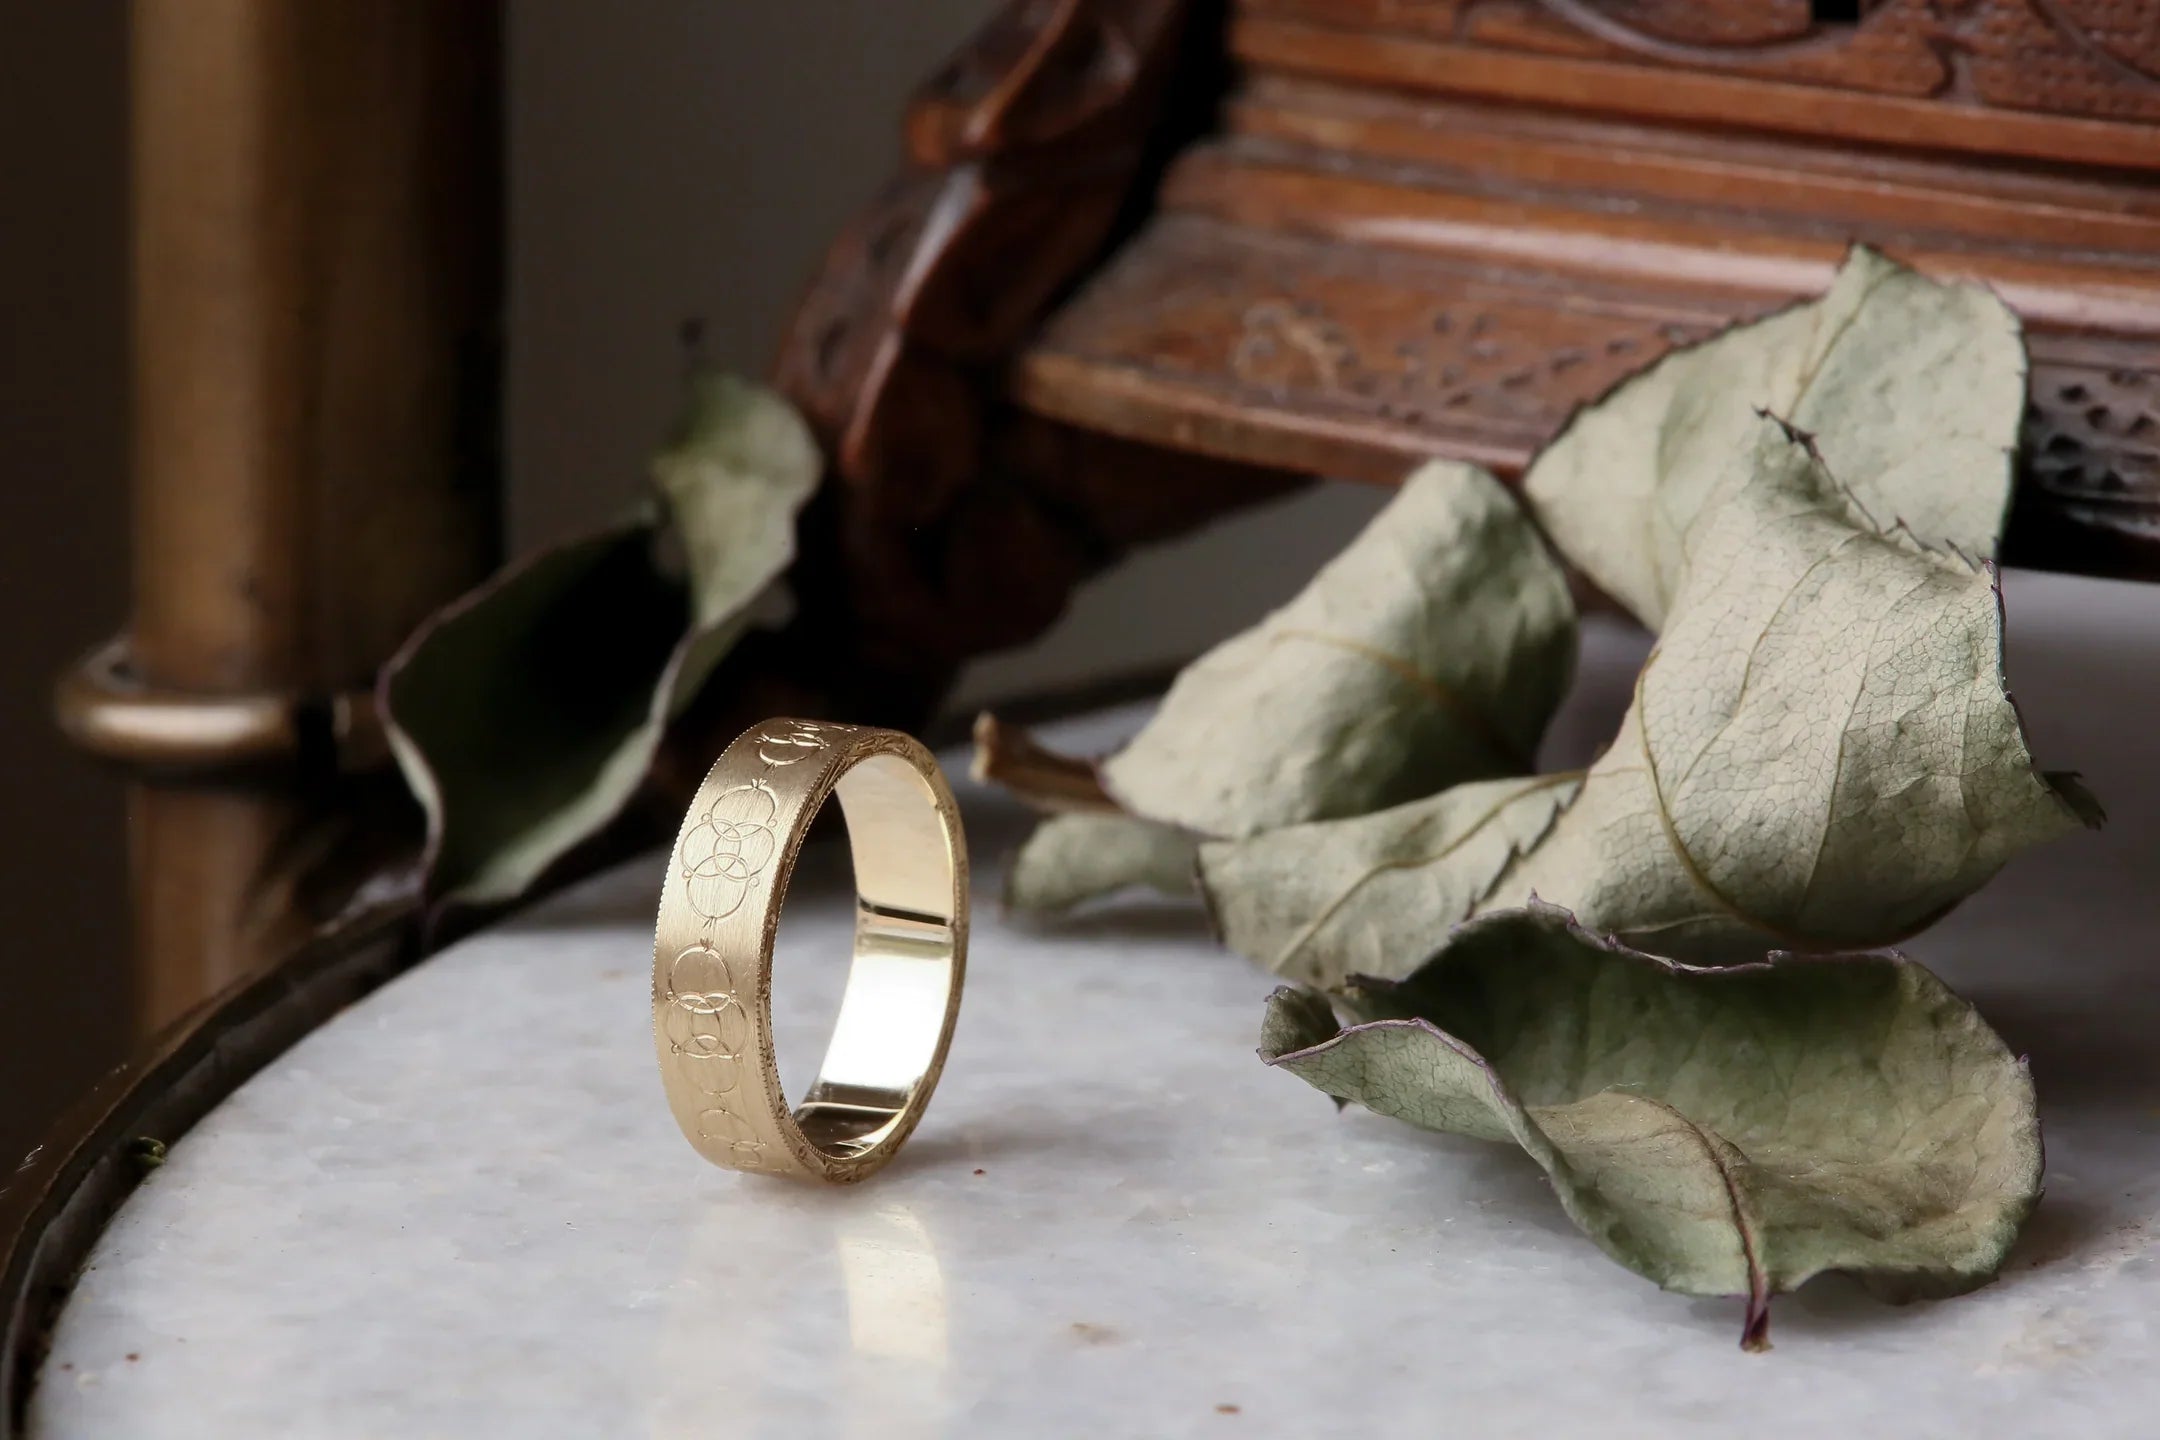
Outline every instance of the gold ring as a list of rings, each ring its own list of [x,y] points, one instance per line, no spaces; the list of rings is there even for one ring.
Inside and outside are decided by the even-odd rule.
[[[652,994],[655,1043],[668,1104],[687,1139],[710,1162],[740,1170],[840,1183],[861,1180],[891,1159],[915,1127],[942,1071],[961,1001],[968,922],[968,870],[964,836],[954,800],[933,756],[913,738],[894,731],[822,722],[772,719],[741,734],[716,761],[692,803],[672,853],[658,913]],[[806,831],[828,795],[837,795],[850,841],[857,897],[853,961],[819,1077],[798,1106],[789,1106],[777,1067],[771,1025],[771,975],[779,913]]]

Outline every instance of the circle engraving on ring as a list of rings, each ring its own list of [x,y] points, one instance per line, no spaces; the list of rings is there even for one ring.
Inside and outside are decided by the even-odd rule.
[[[667,980],[669,998],[672,1003],[697,1011],[717,1011],[734,1000],[735,986],[731,972],[724,958],[710,946],[702,943],[684,949],[670,965]]]
[[[964,979],[968,896],[965,840],[953,799],[934,758],[909,736],[836,723],[772,718],[741,733],[709,770],[669,857],[653,955],[653,1034],[670,1107],[685,1135],[707,1160],[739,1170],[836,1183],[856,1181],[881,1167],[908,1138],[941,1073]],[[858,915],[851,967],[836,1024],[852,1035],[872,1024],[936,1025],[934,1033],[848,1050],[846,1063],[820,1073],[795,1103],[784,1088],[774,1060],[769,991],[778,910],[811,820],[829,801],[845,819]],[[923,1014],[916,995],[930,982],[942,991],[939,1015]],[[882,942],[886,929],[903,929],[911,943],[901,958]]]
[[[780,768],[799,762],[825,747],[824,727],[814,722],[795,721],[767,730],[759,735],[757,753],[759,760],[770,768]]]
[[[680,1005],[670,1007],[663,1020],[662,1027],[673,1051],[694,1058],[715,1057],[739,1058],[748,1036],[749,1022],[741,1006],[729,997],[725,1005],[711,1010],[696,1010]]]
[[[779,842],[771,827],[778,810],[777,796],[763,781],[752,781],[721,793],[682,839],[679,861],[686,894],[693,911],[714,922],[736,913],[777,850]]]
[[[701,943],[681,950],[666,970],[667,1009],[660,1026],[681,1073],[699,1093],[715,1097],[731,1093],[740,1082],[740,1056],[749,1036],[749,1020],[735,993],[734,979],[724,958],[709,945]]]
[[[697,1119],[700,1134],[709,1139],[734,1144],[755,1143],[755,1133],[746,1120],[731,1110],[723,1107],[713,1107],[700,1112]]]
[[[724,1054],[701,1056],[685,1054],[678,1057],[682,1072],[700,1093],[711,1096],[721,1096],[732,1092],[740,1081],[740,1056]]]

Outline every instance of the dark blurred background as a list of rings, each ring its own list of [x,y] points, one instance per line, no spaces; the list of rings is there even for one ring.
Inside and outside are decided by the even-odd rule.
[[[51,1111],[119,1056],[125,1021],[118,995],[129,952],[121,787],[64,747],[49,718],[51,681],[69,660],[122,623],[126,598],[126,193],[125,10],[118,0],[0,2],[0,928],[0,1154],[7,1169]]]
[[[815,257],[889,173],[898,149],[897,116],[906,92],[992,8],[993,0],[648,0],[606,7],[587,0],[520,0],[508,7],[509,347],[505,481],[513,549],[551,540],[613,513],[642,484],[643,458],[676,405],[682,322],[698,319],[718,360],[761,373]],[[0,1163],[10,1160],[123,1049],[121,985],[129,951],[121,787],[61,744],[50,722],[51,681],[68,661],[124,625],[127,602],[127,263],[126,10],[123,0],[0,0],[0,479],[0,795],[5,801],[0,856]],[[1067,621],[1042,642],[975,668],[954,705],[1186,656],[1290,592],[1384,499],[1380,492],[1339,487],[1236,519],[1206,537],[1147,554],[1080,594]]]

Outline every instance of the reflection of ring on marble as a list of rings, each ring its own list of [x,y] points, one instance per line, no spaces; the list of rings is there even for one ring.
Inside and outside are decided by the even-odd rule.
[[[747,730],[718,759],[693,801],[670,859],[658,914],[652,998],[655,1042],[669,1106],[692,1145],[714,1164],[833,1183],[860,1180],[889,1160],[915,1127],[941,1072],[960,1004],[968,924],[968,877],[964,836],[955,804],[935,761],[919,743],[898,731],[775,719]],[[772,1039],[770,982],[780,905],[809,823],[829,795],[836,796],[848,827],[858,899],[853,962],[833,1034],[817,1079],[799,1106],[789,1107],[779,1076]]]

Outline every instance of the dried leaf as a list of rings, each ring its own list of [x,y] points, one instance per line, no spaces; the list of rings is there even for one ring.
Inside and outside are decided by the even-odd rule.
[[[1523,493],[1561,553],[1653,629],[1661,629],[1686,576],[1691,527],[1710,510],[1733,457],[1749,448],[1758,410],[1768,410],[1811,434],[1830,469],[1886,528],[1901,522],[1923,541],[1983,558],[1993,555],[2010,490],[2012,459],[2025,404],[2025,354],[2017,317],[1988,289],[1933,281],[1858,246],[1825,296],[1667,356],[1577,415],[1527,470]]]
[[[647,773],[667,720],[682,708],[752,621],[756,607],[794,557],[793,519],[817,483],[822,462],[807,428],[779,396],[729,376],[696,379],[679,441],[654,462],[665,513],[646,512],[602,533],[552,548],[500,574],[427,621],[384,670],[381,705],[394,754],[427,815],[429,892],[445,901],[492,904],[526,890],[554,861],[617,817]],[[687,561],[687,580],[666,575],[655,557],[664,525],[678,538]]]
[[[1930,924],[2023,848],[2097,821],[2098,810],[2070,778],[2037,774],[2001,676],[2001,608],[1992,572],[1923,546],[1902,530],[1878,532],[1798,435],[1761,421],[1720,502],[1695,526],[1688,576],[1615,742],[1592,768],[1572,804],[1495,883],[1451,873],[1483,857],[1449,855],[1423,868],[1423,880],[1445,895],[1484,894],[1474,909],[1506,908],[1536,895],[1568,906],[1588,926],[1693,959],[1753,958],[1767,948],[1848,949],[1890,944]],[[1336,932],[1358,936],[1358,966],[1398,977],[1428,954],[1440,913],[1392,908],[1389,893],[1355,874],[1302,910],[1279,903],[1238,948],[1266,960],[1326,912]],[[1293,897],[1287,877],[1320,868],[1322,854],[1360,840],[1364,819],[1272,838],[1265,865],[1232,866],[1211,849],[1204,879],[1219,914],[1243,902],[1215,877]],[[1350,961],[1321,954],[1306,962],[1323,974]]]
[[[1132,813],[1203,834],[1237,837],[1313,819],[1359,814],[1433,793],[1450,784],[1525,770],[1571,676],[1575,643],[1574,612],[1563,574],[1512,497],[1483,470],[1436,461],[1414,475],[1387,508],[1287,606],[1209,652],[1180,675],[1149,725],[1101,768],[1106,789]]]
[[[745,624],[750,604],[783,573],[795,554],[795,516],[817,486],[823,460],[805,421],[776,392],[725,373],[707,372],[695,376],[681,427],[671,446],[655,458],[651,471],[686,555],[695,627],[716,634]]]
[[[1902,530],[1874,531],[1807,445],[1774,424],[1761,424],[1744,477],[1696,528],[1690,570],[1619,734],[1553,832],[1495,887],[1488,908],[1540,895],[1573,908],[1587,926],[1655,940],[1668,953],[1714,957],[1769,948],[1840,949],[1890,944],[1923,928],[1989,879],[2012,855],[2098,817],[2074,782],[2037,773],[2002,676],[2002,608],[1993,572],[1922,546]]]
[[[973,726],[972,778],[999,786],[1047,815],[1011,859],[1004,891],[1004,903],[1015,912],[1060,915],[1087,901],[1140,887],[1178,898],[1193,894],[1194,839],[1184,831],[1126,814],[1103,790],[1095,762],[1053,752],[1025,730],[983,711]]]
[[[1245,840],[1201,845],[1198,870],[1224,943],[1293,981],[1332,989],[1353,974],[1395,974],[1427,953],[1486,895],[1520,853],[1540,841],[1581,785],[1581,771],[1544,776],[1475,782],[1368,816],[1289,827]]]
[[[1040,823],[1015,855],[1006,881],[1005,902],[1016,911],[1044,914],[1061,914],[1087,901],[1139,886],[1174,898],[1192,895],[1195,839],[1183,831],[1126,815],[1076,812],[1051,816]]]
[[[1765,1348],[1769,1298],[1826,1271],[1848,1272],[1888,1299],[1960,1293],[1992,1278],[2039,1194],[2043,1159],[2030,1075],[1976,1012],[1921,966],[1894,955],[1788,958],[1719,970],[1694,970],[1598,940],[1552,906],[1496,914],[1463,927],[1439,955],[1399,986],[1380,982],[1352,998],[1370,1018],[1341,1031],[1317,996],[1282,990],[1269,1004],[1260,1054],[1331,1095],[1434,1130],[1517,1143],[1546,1171],[1567,1214],[1612,1258],[1670,1291],[1748,1297],[1743,1345]]]

